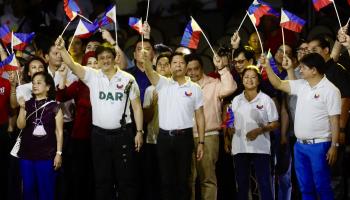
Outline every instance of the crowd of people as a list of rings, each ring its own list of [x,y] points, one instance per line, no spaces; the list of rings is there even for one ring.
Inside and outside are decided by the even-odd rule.
[[[256,32],[250,34],[247,42],[242,40],[239,31],[230,36],[230,45],[216,48],[210,61],[206,60],[194,50],[181,46],[173,48],[163,44],[155,44],[152,35],[152,27],[145,21],[143,27],[143,36],[134,41],[132,57],[119,46],[121,42],[114,38],[113,32],[105,29],[86,39],[75,37],[64,38],[60,35],[55,37],[39,36],[23,52],[17,51],[19,70],[1,71],[0,82],[0,199],[18,200],[91,199],[101,200],[130,199],[156,200],[237,199],[287,200],[294,199],[347,199],[346,147],[348,143],[350,100],[350,37],[348,33],[348,25],[341,27],[335,36],[319,34],[305,40],[301,38],[287,38],[285,43],[277,45],[270,41],[262,44]],[[1,60],[8,58],[7,47],[0,45]],[[206,74],[206,62],[216,67]],[[269,51],[260,47],[271,47],[271,56]]]

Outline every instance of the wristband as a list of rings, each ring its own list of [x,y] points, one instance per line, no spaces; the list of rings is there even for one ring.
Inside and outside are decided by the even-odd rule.
[[[198,144],[203,144],[204,146],[204,141],[199,141]]]
[[[143,134],[144,134],[144,130],[137,130],[137,134],[139,132]]]
[[[56,151],[56,154],[61,156],[62,155],[62,151]]]

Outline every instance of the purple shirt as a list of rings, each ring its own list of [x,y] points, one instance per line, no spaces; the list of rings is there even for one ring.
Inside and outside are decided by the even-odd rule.
[[[38,110],[37,115],[35,113],[27,119],[25,128],[22,131],[21,143],[20,148],[18,153],[19,157],[23,159],[34,160],[49,160],[54,159],[56,152],[56,148],[57,146],[55,130],[56,128],[56,123],[55,119],[56,115],[60,108],[57,102],[53,102]],[[33,98],[25,102],[25,109],[27,113],[27,116],[36,110],[35,107],[36,102],[36,108],[39,108],[48,101],[51,101],[46,99],[37,101]],[[33,133],[35,126],[35,121],[38,121],[40,118],[43,110],[41,121],[43,125],[46,132],[46,136],[34,136]]]

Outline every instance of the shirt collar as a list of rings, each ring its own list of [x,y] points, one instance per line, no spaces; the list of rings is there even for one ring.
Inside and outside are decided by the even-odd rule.
[[[245,91],[244,90],[241,94],[240,98],[242,102],[243,101],[249,103],[253,103],[258,101],[259,99],[260,101],[261,95],[261,91],[259,91],[257,95],[253,100],[249,101],[246,99],[245,94],[244,96]]]
[[[327,79],[325,74],[323,77],[315,86],[311,87],[308,82],[307,82],[309,86],[311,89],[315,89],[323,87],[325,84]]]
[[[185,75],[185,80],[186,80],[185,84],[184,84],[179,87],[190,87],[190,83],[191,83],[190,77],[186,76]],[[177,81],[175,81],[171,76],[170,81],[170,83],[174,84],[178,84],[179,85]]]

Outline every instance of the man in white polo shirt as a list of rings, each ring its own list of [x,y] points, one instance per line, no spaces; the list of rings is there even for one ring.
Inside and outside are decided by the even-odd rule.
[[[186,75],[187,68],[184,56],[180,53],[173,54],[170,59],[170,69],[172,74],[172,78],[167,78],[158,74],[153,68],[149,58],[147,58],[147,53],[144,53],[143,56],[145,71],[151,83],[155,86],[158,93],[159,127],[159,134],[157,140],[157,153],[161,178],[161,192],[163,200],[189,200],[190,194],[188,183],[191,168],[192,152],[194,147],[193,132],[192,130],[195,118],[199,137],[197,150],[196,154],[197,160],[201,160],[203,156],[204,134],[205,123],[203,109],[203,100],[201,88],[195,83],[190,80]]]
[[[293,95],[297,95],[297,101],[295,117],[294,129],[297,140],[294,149],[295,168],[300,188],[302,194],[302,198],[306,200],[319,198],[330,200],[334,199],[331,183],[330,165],[335,163],[337,156],[337,152],[339,132],[339,118],[341,111],[341,100],[340,91],[328,80],[324,74],[326,69],[324,59],[318,53],[312,53],[303,57],[300,61],[300,72],[303,78],[300,80],[281,81],[274,73],[269,64],[268,59],[262,55],[261,64],[265,67],[270,81],[275,88]],[[282,62],[288,69],[291,61],[285,57]]]
[[[72,58],[64,47],[64,41],[60,36],[56,41],[56,47],[60,52],[64,61],[68,66],[89,88],[92,108],[93,128],[91,136],[92,150],[95,177],[96,195],[96,200],[110,200],[115,199],[115,193],[114,188],[118,188],[118,195],[119,199],[137,199],[138,192],[137,185],[137,175],[135,159],[135,151],[139,151],[143,141],[142,136],[143,132],[142,127],[143,116],[140,102],[138,85],[133,77],[129,74],[119,69],[115,64],[115,52],[113,48],[103,46],[99,46],[96,50],[97,59],[100,70],[89,68],[74,62]],[[133,109],[137,131],[136,136],[132,133],[130,113],[130,102]],[[125,123],[123,123],[122,116],[126,105],[126,113]],[[128,96],[126,90],[130,91]]]

